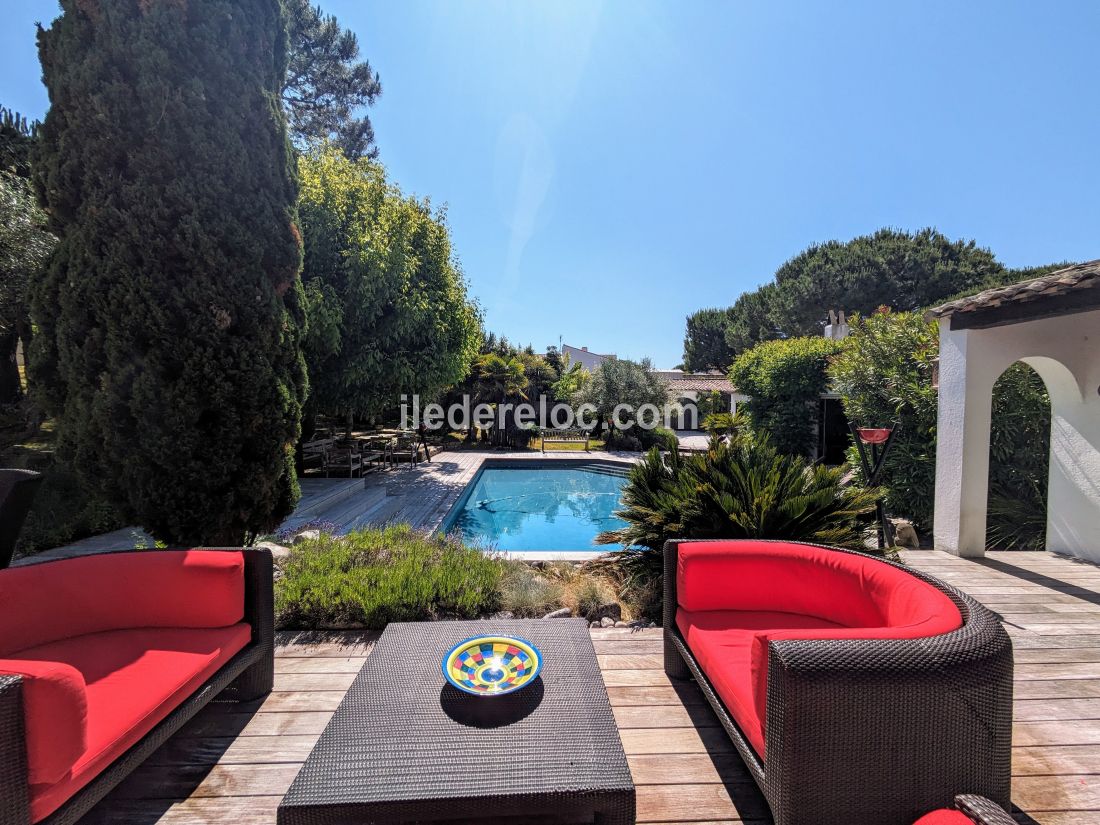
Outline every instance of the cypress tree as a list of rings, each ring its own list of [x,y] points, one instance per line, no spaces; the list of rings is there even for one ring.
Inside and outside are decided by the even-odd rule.
[[[61,0],[63,15],[39,35],[39,51],[51,104],[35,151],[34,180],[59,245],[33,295],[32,311],[39,328],[30,365],[45,406],[57,416],[62,454],[121,511],[170,545],[235,544],[274,526],[291,510],[298,494],[292,460],[306,384],[299,340],[302,321],[301,240],[295,223],[296,180],[279,99],[288,48],[280,0]]]

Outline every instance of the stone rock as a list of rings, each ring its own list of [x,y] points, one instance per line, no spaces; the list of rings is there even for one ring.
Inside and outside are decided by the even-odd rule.
[[[505,610],[492,614],[491,618],[495,620],[510,620],[515,618],[515,614],[511,611]]]
[[[598,621],[593,621],[591,622],[590,623],[590,628],[597,628],[601,627],[601,623]]]
[[[600,621],[600,626],[606,628],[615,627],[615,620],[605,615]]]
[[[570,608],[566,607],[548,613],[543,617],[544,619],[567,618],[572,616],[572,612]]]
[[[257,547],[266,548],[271,552],[273,559],[277,562],[289,556],[291,552],[290,548],[268,541],[263,541],[256,544]]]
[[[589,620],[599,620],[605,617],[609,617],[614,621],[619,621],[622,617],[622,613],[621,606],[616,602],[602,604],[590,611],[586,616]]]
[[[895,544],[899,546],[915,549],[919,549],[920,543],[918,535],[910,521],[903,519],[894,519],[893,524],[895,535]]]
[[[623,621],[614,621],[614,627],[620,628],[624,628],[631,627],[630,623]]]
[[[321,532],[317,530],[304,530],[293,538],[293,544],[295,545],[319,538]]]

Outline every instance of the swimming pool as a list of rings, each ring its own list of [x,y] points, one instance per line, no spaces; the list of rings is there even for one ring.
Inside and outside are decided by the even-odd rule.
[[[592,541],[599,532],[625,526],[625,522],[612,515],[620,506],[621,489],[626,480],[626,468],[608,463],[578,463],[556,460],[552,462],[527,462],[523,465],[495,466],[487,462],[469,484],[444,521],[443,531],[458,535],[468,543],[516,553],[543,552],[605,552],[617,549],[616,545],[597,545]]]

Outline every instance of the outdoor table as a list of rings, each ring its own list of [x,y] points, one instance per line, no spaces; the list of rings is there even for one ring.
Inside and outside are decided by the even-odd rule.
[[[626,825],[635,821],[635,790],[585,620],[554,620],[393,623],[384,632],[278,808],[278,825],[305,825],[367,823],[450,822]],[[526,688],[497,698],[467,695],[445,681],[441,667],[443,657],[460,641],[483,634],[521,637],[540,649],[543,664],[540,676]]]

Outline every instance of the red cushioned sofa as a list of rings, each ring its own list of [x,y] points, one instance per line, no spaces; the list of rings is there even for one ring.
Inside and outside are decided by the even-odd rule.
[[[664,561],[665,600],[664,607],[665,670],[672,679],[696,678],[771,806],[776,825],[910,825],[927,811],[950,807],[956,794],[978,794],[1006,806],[1009,797],[1012,678],[1011,641],[994,615],[968,596],[931,577],[867,554],[784,541],[668,541]]]
[[[73,823],[211,699],[227,688],[237,699],[254,699],[270,691],[273,683],[273,620],[272,559],[269,551],[240,548],[109,553],[34,564],[0,571],[0,825]]]

